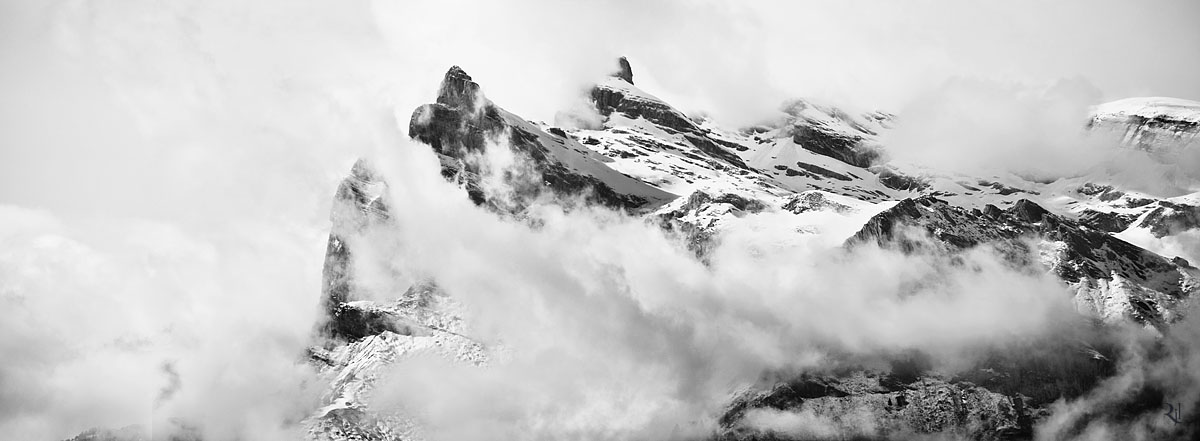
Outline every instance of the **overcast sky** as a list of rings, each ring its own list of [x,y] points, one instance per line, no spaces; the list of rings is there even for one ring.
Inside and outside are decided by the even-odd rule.
[[[0,2],[0,92],[9,98],[0,103],[0,201],[70,209],[128,203],[129,189],[150,179],[159,185],[132,190],[164,200],[180,168],[195,167],[207,158],[222,163],[231,155],[272,157],[281,150],[296,152],[287,159],[307,175],[337,159],[348,162],[365,142],[358,133],[328,128],[388,108],[405,118],[411,108],[430,100],[445,69],[457,63],[474,76],[497,103],[526,117],[546,121],[578,100],[592,81],[613,69],[615,56],[629,56],[639,85],[689,112],[706,112],[735,126],[769,116],[782,100],[800,95],[855,110],[880,108],[897,112],[954,78],[1003,83],[1003,87],[1045,88],[1065,79],[1092,88],[1096,100],[1153,95],[1200,99],[1200,27],[1194,26],[1200,4],[1193,1],[1075,1],[1057,2],[859,1],[735,2],[713,1],[551,1],[479,2],[451,0],[437,2],[300,0],[253,2],[228,1],[63,0]],[[30,181],[57,173],[92,185],[30,189]],[[235,147],[231,130],[287,139]],[[98,175],[108,161],[126,168],[119,174]],[[205,126],[202,136],[184,132]]]

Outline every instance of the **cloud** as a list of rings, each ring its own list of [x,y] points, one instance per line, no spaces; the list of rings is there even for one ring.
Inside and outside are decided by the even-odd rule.
[[[377,1],[372,9],[378,29],[401,59],[407,62],[418,90],[432,91],[437,77],[451,64],[459,64],[489,88],[492,98],[520,115],[548,121],[601,75],[614,70],[617,55],[629,56],[639,85],[690,113],[702,111],[738,126],[770,115],[787,97],[809,97],[854,110],[898,109],[953,77],[969,77],[997,81],[1039,84],[1078,77],[1096,86],[1103,99],[1155,95],[1200,99],[1200,87],[1191,79],[1200,74],[1200,61],[1182,55],[1200,47],[1200,35],[1187,19],[1200,13],[1191,1],[1165,1],[1150,7],[1114,1],[1070,1],[1048,6],[1026,1],[969,6],[947,1],[926,1],[910,4],[866,1],[734,2],[712,1],[595,2],[530,0],[500,4],[459,0],[424,4]]]
[[[1119,145],[1117,137],[1088,133],[1085,129],[1091,105],[1099,100],[1099,92],[1084,80],[1060,81],[1049,88],[971,78],[956,78],[949,81],[900,110],[896,129],[884,134],[883,140],[889,154],[899,160],[964,173],[1012,172],[1038,179],[1052,179],[1085,173],[1116,153]]]

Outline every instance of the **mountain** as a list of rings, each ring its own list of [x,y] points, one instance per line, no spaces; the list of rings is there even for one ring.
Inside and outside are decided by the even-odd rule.
[[[872,246],[964,266],[962,255],[982,246],[995,250],[1012,270],[1056,277],[1080,314],[1075,331],[1018,345],[979,348],[974,366],[952,372],[934,369],[931,356],[917,351],[890,352],[868,362],[851,355],[834,355],[824,369],[801,373],[770,372],[752,389],[731,391],[711,440],[789,439],[794,437],[745,423],[749,417],[785,413],[821,419],[824,431],[808,434],[815,439],[881,439],[941,435],[972,439],[1031,439],[1059,400],[1085,397],[1121,371],[1121,330],[1133,326],[1167,334],[1200,292],[1200,270],[1184,257],[1159,255],[1138,245],[1138,237],[1171,238],[1200,229],[1200,193],[1156,196],[1094,174],[1041,181],[1011,174],[976,176],[891,162],[881,136],[902,122],[883,110],[856,115],[829,105],[798,99],[785,101],[774,119],[732,131],[702,117],[692,117],[635,85],[633,65],[621,57],[612,76],[599,80],[587,95],[598,120],[563,119],[563,127],[525,120],[486,98],[480,85],[458,66],[447,70],[434,101],[414,109],[408,127],[410,137],[438,155],[442,177],[460,188],[463,197],[503,218],[519,219],[536,229],[526,210],[536,201],[551,201],[567,210],[593,204],[641,218],[689,249],[706,266],[726,235],[755,228],[755,220],[768,215],[791,235],[837,234],[844,253]],[[423,440],[420,425],[403,411],[372,408],[368,403],[392,366],[415,357],[430,356],[466,366],[486,366],[504,357],[471,335],[465,307],[431,279],[410,280],[393,273],[386,254],[387,231],[395,229],[388,182],[368,160],[359,160],[334,193],[322,286],[324,316],[305,359],[328,384],[319,409],[302,421],[310,440]],[[1119,134],[1126,148],[1165,162],[1168,153],[1195,150],[1200,126],[1200,103],[1166,98],[1133,98],[1096,106],[1092,119],[1080,123],[1094,131]],[[1113,418],[1124,422],[1156,410],[1166,392],[1151,384],[1136,384],[1108,406]],[[128,428],[117,431],[90,430],[73,439],[144,439],[140,429]],[[1176,427],[1156,435],[1186,439],[1191,429]],[[502,169],[492,161],[496,156],[511,157],[519,169]],[[385,284],[367,282],[363,274],[387,275]],[[814,224],[813,213],[833,220]],[[1087,414],[1082,422],[1108,416]]]

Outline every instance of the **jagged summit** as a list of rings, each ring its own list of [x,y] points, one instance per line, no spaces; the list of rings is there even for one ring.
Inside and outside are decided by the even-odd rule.
[[[634,85],[632,68],[626,57],[623,56],[618,59],[619,70],[612,75],[615,77],[623,80]]]
[[[545,192],[561,196],[587,194],[590,199],[612,207],[631,209],[661,205],[677,196],[612,170],[606,163],[612,161],[599,154],[589,150],[570,138],[553,135],[534,124],[505,110],[484,97],[480,87],[461,67],[453,66],[447,72],[439,89],[437,102],[417,107],[410,120],[409,136],[430,146],[441,156],[444,177],[462,182],[475,203],[506,206],[502,211],[518,210]],[[480,177],[496,171],[474,154],[490,148],[489,141],[506,146],[533,166],[525,173],[504,173],[506,182],[513,187],[513,201],[490,199],[483,193],[479,184]]]
[[[455,65],[450,68],[445,75],[438,92],[438,97],[436,102],[442,104],[452,107],[474,107],[480,91],[480,86],[473,81],[472,77],[463,70],[459,66]]]

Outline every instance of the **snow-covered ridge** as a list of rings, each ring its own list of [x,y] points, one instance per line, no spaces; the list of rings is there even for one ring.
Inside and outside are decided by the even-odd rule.
[[[1200,123],[1200,102],[1182,99],[1165,97],[1133,97],[1110,102],[1099,105],[1094,108],[1094,115],[1098,118],[1129,116],[1135,116],[1150,119],[1194,123]]]

